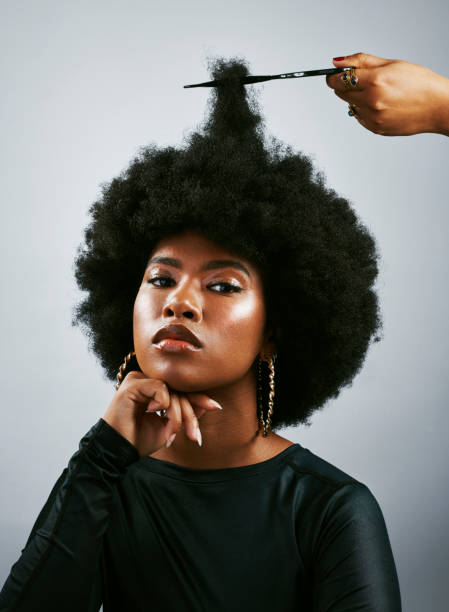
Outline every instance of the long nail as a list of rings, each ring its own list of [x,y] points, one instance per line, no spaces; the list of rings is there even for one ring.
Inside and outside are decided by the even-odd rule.
[[[196,433],[197,441],[200,447],[202,446],[202,438],[201,433],[199,428],[196,428]]]
[[[223,409],[221,405],[219,403],[212,399],[209,400],[211,405],[213,405],[222,410]]]
[[[166,449],[167,448],[171,445],[174,440],[176,436],[176,433],[173,433],[168,439],[165,444]]]

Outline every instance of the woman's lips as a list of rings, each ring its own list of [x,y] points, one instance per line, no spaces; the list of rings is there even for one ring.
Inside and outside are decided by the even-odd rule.
[[[155,347],[159,350],[166,352],[178,353],[188,351],[192,352],[201,350],[200,348],[185,340],[182,340],[170,338],[165,338],[154,344]]]
[[[182,340],[190,343],[197,347],[201,347],[202,345],[198,338],[197,338],[193,332],[183,325],[177,324],[169,324],[159,329],[153,338],[153,343],[157,343],[161,340],[166,338],[171,339]]]

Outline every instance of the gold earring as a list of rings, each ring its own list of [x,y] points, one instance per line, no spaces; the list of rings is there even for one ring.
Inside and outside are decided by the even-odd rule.
[[[263,437],[267,437],[271,429],[271,416],[273,412],[274,403],[275,387],[274,376],[275,378],[274,362],[277,356],[275,352],[271,356],[267,357],[263,354],[259,355],[258,376],[259,404],[258,408],[259,410],[259,428],[263,426]],[[270,370],[269,375],[269,387],[268,408],[266,421],[264,421],[263,414],[262,376],[262,361],[266,361]]]
[[[127,354],[125,358],[123,363],[121,364],[116,379],[117,377],[117,385],[116,383],[115,388],[117,391],[123,379],[123,373],[132,357],[132,356],[136,354],[135,351],[133,351]]]

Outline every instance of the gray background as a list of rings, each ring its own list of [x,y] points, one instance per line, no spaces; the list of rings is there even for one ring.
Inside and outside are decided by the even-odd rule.
[[[208,79],[205,59],[210,55],[245,56],[254,74],[332,67],[331,57],[363,51],[383,57],[409,60],[449,77],[447,30],[449,11],[446,1],[308,2],[175,1],[13,2],[1,2],[1,153],[2,403],[0,575],[2,585],[55,481],[89,428],[103,415],[114,393],[113,384],[105,379],[79,328],[70,327],[72,305],[81,298],[73,278],[72,263],[86,223],[88,206],[98,196],[100,184],[115,177],[142,145],[152,142],[179,145],[184,134],[197,126],[204,116],[208,89],[184,90],[181,85]],[[332,187],[352,201],[363,221],[377,237],[382,258],[379,288],[384,319],[384,340],[370,348],[364,368],[351,386],[313,418],[313,427],[282,430],[281,435],[298,442],[369,485],[384,511],[399,575],[405,611],[445,611],[449,597],[447,432],[449,428],[446,396],[448,388],[447,193],[448,138],[433,134],[390,138],[370,133],[347,115],[347,105],[326,86],[324,76],[258,86],[268,131],[311,156]]]

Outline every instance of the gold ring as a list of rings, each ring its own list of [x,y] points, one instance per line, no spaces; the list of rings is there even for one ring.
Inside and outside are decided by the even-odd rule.
[[[355,68],[351,68],[350,73],[349,83],[352,88],[355,89],[357,86],[358,82],[358,78],[356,74],[355,73]]]
[[[355,68],[351,67],[349,71],[345,71],[341,76],[341,80],[342,80],[347,90],[348,89],[355,89],[357,86],[358,82],[358,78],[356,74],[355,73]]]
[[[346,89],[349,89],[350,85],[349,86],[349,82],[351,71],[346,71],[342,73],[341,77],[340,77]]]

